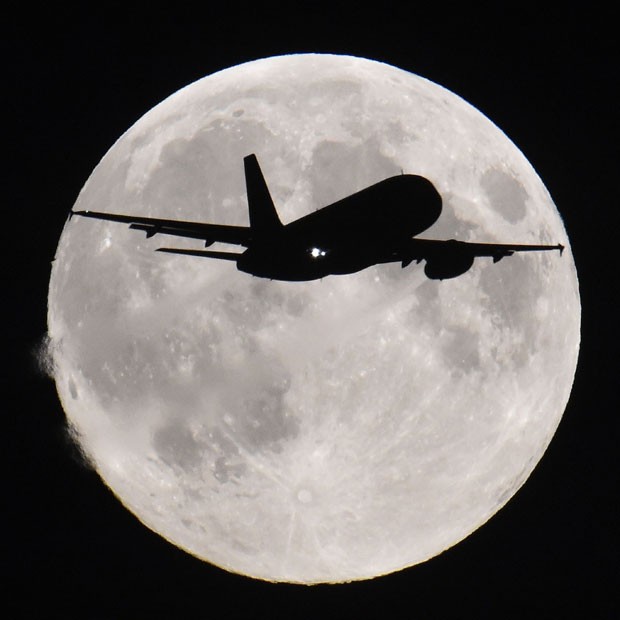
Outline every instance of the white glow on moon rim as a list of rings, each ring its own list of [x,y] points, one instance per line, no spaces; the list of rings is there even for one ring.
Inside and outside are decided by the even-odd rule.
[[[50,281],[48,323],[56,384],[68,421],[102,479],[141,521],[176,545],[227,570],[267,580],[307,583],[351,581],[389,573],[431,558],[477,529],[519,489],[543,454],[559,422],[570,393],[578,355],[580,311],[577,278],[564,226],[546,189],[523,155],[497,127],[462,99],[427,80],[382,63],[346,56],[300,55],[258,60],[209,76],[175,93],[140,119],[106,154],[81,192],[74,208],[247,226],[242,157],[256,152],[284,223],[401,171],[428,177],[444,197],[444,214],[425,237],[511,243],[562,243],[567,247],[561,259],[555,252],[508,257],[497,264],[480,258],[466,275],[445,282],[426,281],[421,266],[382,265],[350,276],[334,276],[311,284],[263,281],[236,271],[234,264],[152,252],[162,244],[120,224],[72,218],[62,233]],[[198,247],[196,242],[175,240],[176,247]]]

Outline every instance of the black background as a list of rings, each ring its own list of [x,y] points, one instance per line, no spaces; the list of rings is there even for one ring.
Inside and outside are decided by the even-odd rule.
[[[268,4],[231,4],[228,9],[182,3],[164,8],[108,5],[100,8],[20,9],[9,4],[3,16],[4,112],[3,255],[5,328],[4,427],[2,578],[10,618],[204,618],[225,615],[248,618],[295,617],[388,617],[404,614],[417,618],[521,617],[540,618],[612,618],[618,611],[618,500],[617,325],[616,235],[618,220],[617,48],[612,15],[601,14],[593,4],[530,9],[524,6],[466,7],[455,14],[449,5],[428,9],[414,3],[380,3],[372,8],[335,3],[293,2],[278,7]],[[265,583],[229,574],[187,555],[141,525],[84,465],[66,437],[63,413],[53,385],[37,368],[36,352],[46,331],[46,301],[51,262],[65,218],[87,177],[115,139],[149,109],[177,89],[205,75],[250,59],[291,52],[347,53],[380,60],[424,76],[456,92],[492,119],[522,150],[543,179],[565,221],[579,273],[583,308],[582,345],[575,383],[567,411],[550,448],[524,487],[489,523],[460,544],[425,564],[376,580],[345,585],[308,587]]]

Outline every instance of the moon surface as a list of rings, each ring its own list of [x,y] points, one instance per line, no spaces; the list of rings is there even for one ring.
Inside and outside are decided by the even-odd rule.
[[[234,263],[153,252],[159,246],[200,247],[199,241],[149,238],[118,223],[72,218],[63,229],[50,280],[48,318],[50,350],[58,392],[75,438],[105,483],[144,524],[187,552],[230,571],[266,580],[305,583],[338,582],[371,578],[423,562],[460,541],[484,523],[514,495],[541,458],[561,418],[570,393],[579,349],[580,311],[577,276],[563,223],[544,185],[520,151],[490,120],[456,95],[421,77],[382,63],[356,57],[307,54],[262,59],[215,73],[182,89],[148,112],[114,144],[87,180],[73,208],[248,226],[242,157],[256,153],[280,215],[285,223],[402,171],[428,177],[443,197],[443,216],[422,237],[483,242],[565,244],[566,252],[526,253],[501,260],[477,259],[469,273],[441,282],[425,279],[422,265],[379,265],[358,273],[303,283],[265,281],[237,271]]]

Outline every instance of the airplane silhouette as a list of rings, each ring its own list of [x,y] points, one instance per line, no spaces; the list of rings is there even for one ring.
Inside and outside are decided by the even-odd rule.
[[[206,248],[216,242],[244,246],[246,251],[236,252],[160,247],[156,251],[177,254],[235,261],[238,270],[255,276],[284,281],[310,281],[330,275],[355,273],[375,264],[399,262],[403,268],[414,262],[426,261],[424,272],[428,278],[441,280],[456,277],[466,272],[473,265],[475,257],[491,257],[494,263],[516,252],[559,250],[562,254],[564,245],[513,245],[414,238],[440,218],[443,200],[432,183],[424,177],[407,174],[391,177],[285,225],[281,223],[256,157],[253,153],[244,158],[244,164],[250,227],[234,226],[182,221],[88,211],[72,211],[71,215],[128,223],[130,228],[145,231],[148,239],[157,233],[203,240]]]

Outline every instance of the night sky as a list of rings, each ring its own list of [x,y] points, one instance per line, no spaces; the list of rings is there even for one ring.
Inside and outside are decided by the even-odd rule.
[[[141,11],[110,2],[105,9],[8,10],[3,19],[4,137],[5,166],[3,212],[9,219],[3,235],[7,355],[3,383],[5,401],[3,501],[2,582],[6,589],[2,606],[11,618],[217,618],[216,609],[242,618],[311,617],[393,617],[408,609],[414,618],[522,617],[610,619],[619,606],[618,531],[618,445],[620,439],[617,408],[618,290],[616,250],[618,213],[618,127],[617,116],[618,50],[611,17],[588,9],[508,9],[452,14],[449,6],[440,6],[434,15],[410,2],[349,11],[344,3],[288,3],[279,9],[268,3],[232,4],[228,10],[179,6]],[[473,104],[498,125],[524,153],[544,181],[565,222],[579,274],[583,309],[582,346],[574,387],[565,416],[545,456],[519,493],[477,533],[430,562],[380,579],[346,585],[309,587],[269,584],[226,573],[177,549],[139,523],[84,463],[65,432],[64,415],[52,381],[37,367],[37,353],[46,331],[46,304],[50,265],[67,214],[89,174],[117,138],[144,113],[175,90],[210,73],[251,59],[292,52],[348,53],[387,62],[443,85]]]

